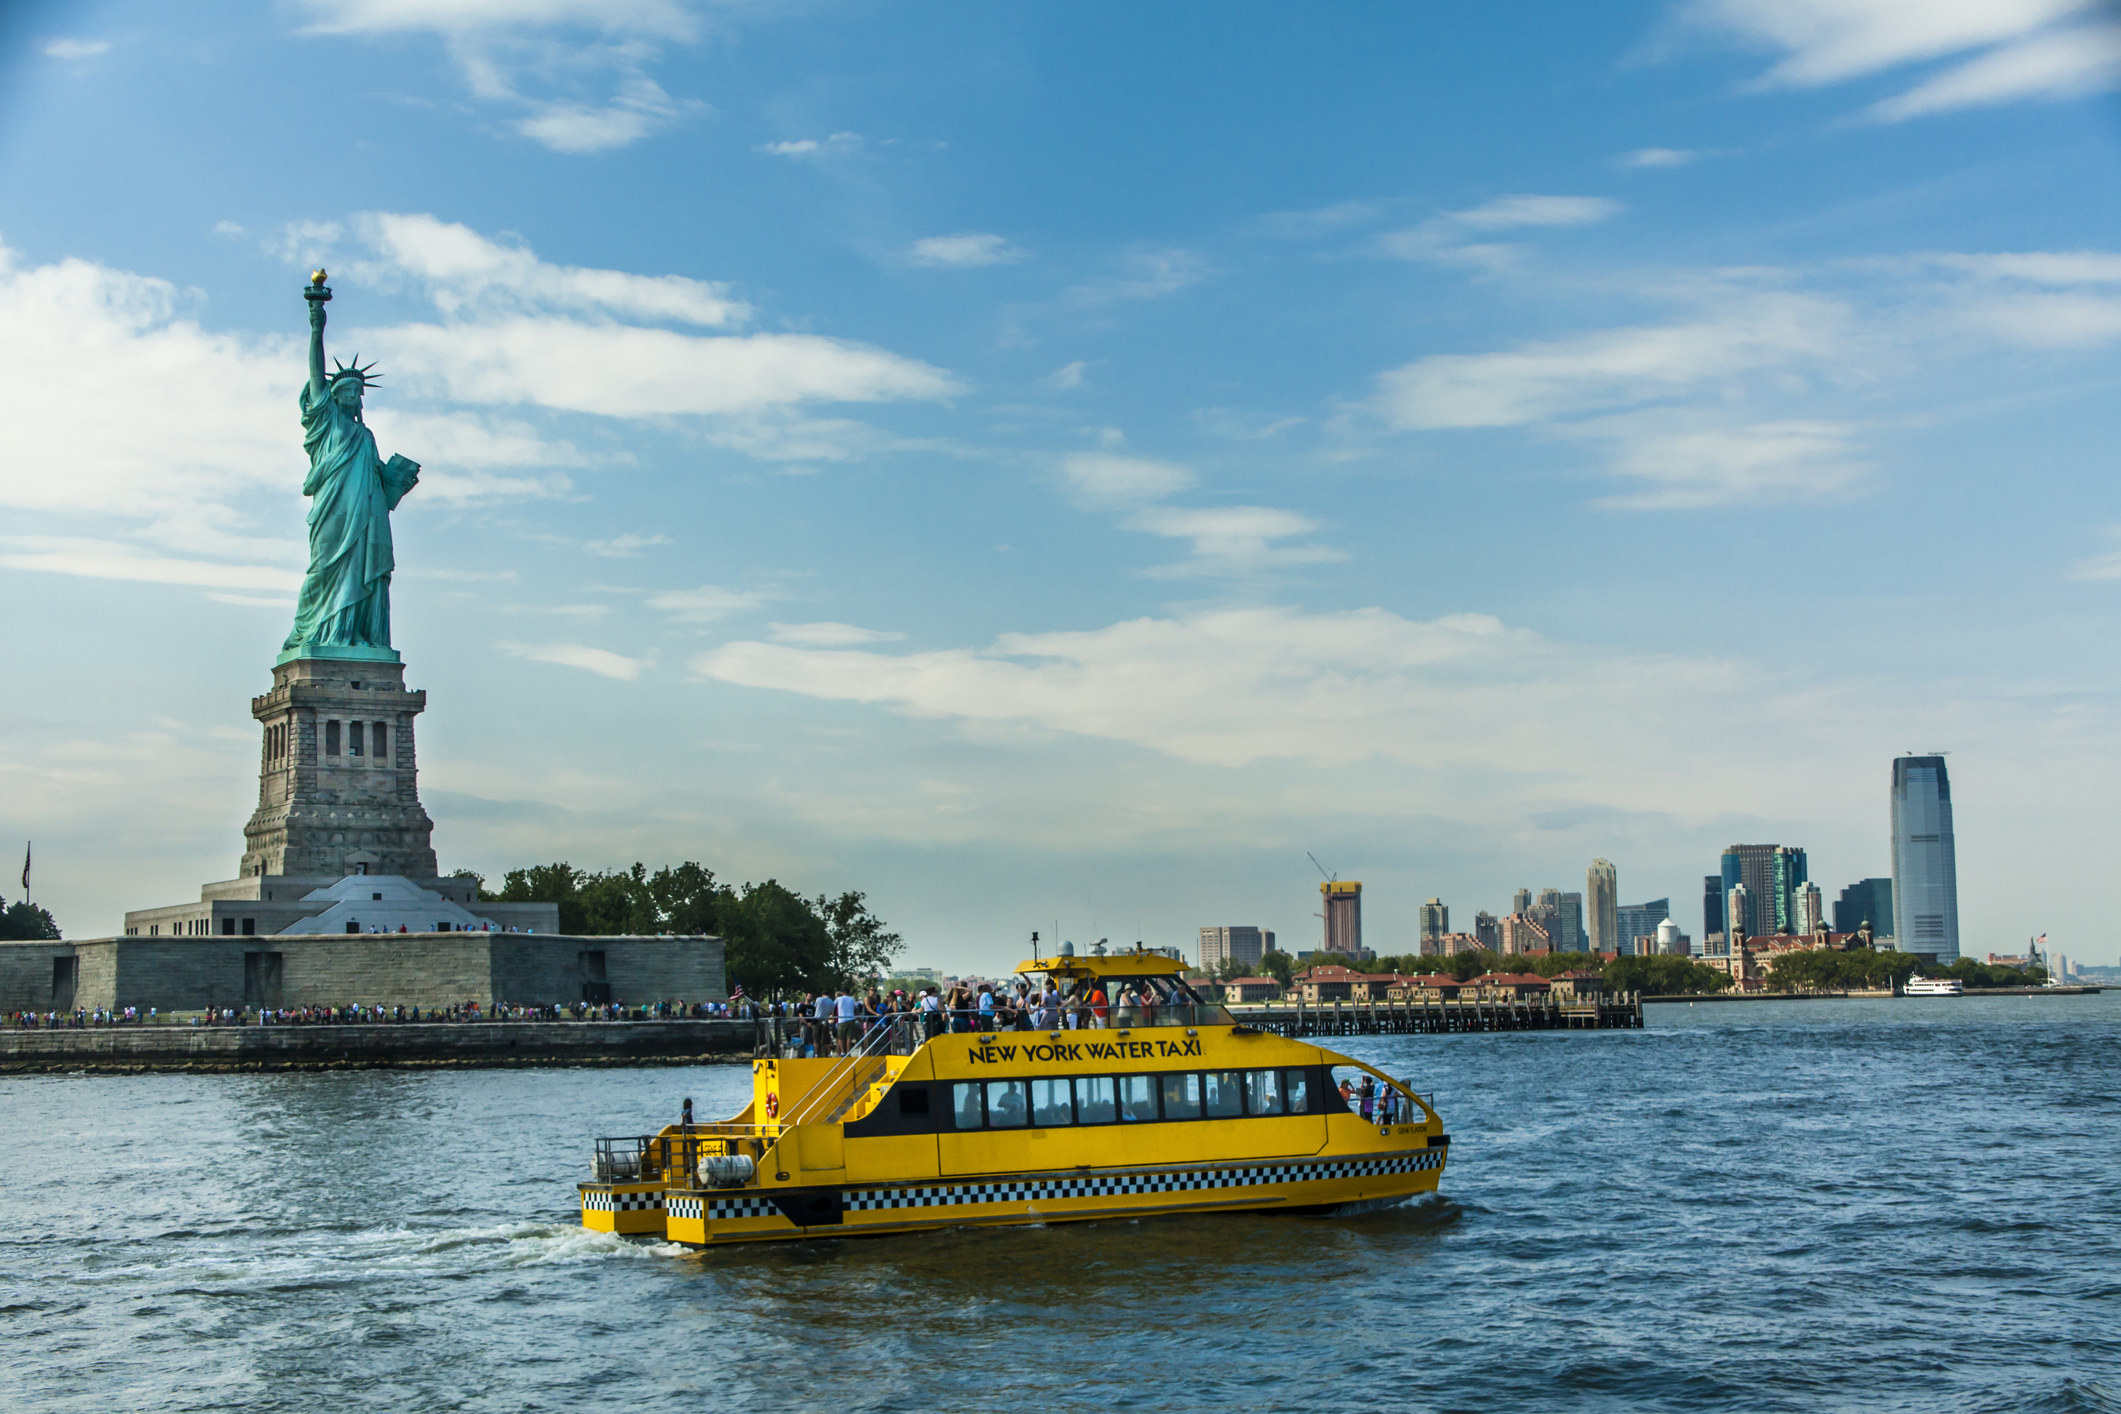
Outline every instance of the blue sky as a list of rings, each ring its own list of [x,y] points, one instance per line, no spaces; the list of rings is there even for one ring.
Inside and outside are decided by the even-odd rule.
[[[1700,880],[1733,841],[1803,844],[1824,889],[1885,872],[1890,757],[1952,749],[1965,949],[2011,951],[2034,931],[2085,961],[2114,955],[2101,881],[2114,854],[2121,499],[2113,474],[2121,323],[2115,16],[2078,0],[1722,0],[1450,7],[718,5],[675,0],[287,0],[286,4],[14,6],[0,22],[1,647],[18,687],[0,703],[0,830],[38,840],[37,894],[76,936],[234,873],[257,767],[248,696],[265,688],[304,557],[298,422],[304,274],[333,269],[332,349],[382,361],[371,422],[425,472],[397,516],[396,639],[431,704],[420,728],[423,787],[444,868],[703,859],[726,877],[867,890],[920,964],[990,968],[1015,960],[1029,931],[1189,944],[1200,924],[1256,922],[1308,943],[1318,896],[1306,851],[1365,884],[1369,942],[1410,948],[1420,902],[1441,895],[1459,927],[1519,886],[1579,888],[1593,856],[1615,861],[1624,902],[1663,895],[1698,933]]]

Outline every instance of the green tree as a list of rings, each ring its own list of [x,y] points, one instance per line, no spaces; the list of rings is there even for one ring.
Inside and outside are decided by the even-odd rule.
[[[1264,953],[1259,965],[1260,974],[1272,978],[1284,987],[1290,985],[1294,972],[1294,961],[1290,953],[1278,950]]]
[[[825,924],[831,948],[828,965],[834,980],[863,985],[887,969],[894,957],[904,948],[900,935],[889,931],[868,908],[864,892],[846,892],[833,899],[821,893],[812,905]]]
[[[835,968],[835,946],[827,923],[806,900],[771,879],[759,884],[747,884],[722,915],[728,977],[755,996],[778,991],[812,990],[836,984],[841,978]]]
[[[648,888],[664,924],[664,931],[680,934],[718,935],[722,930],[719,919],[734,895],[728,886],[717,883],[713,871],[695,862],[688,861],[673,868],[659,869],[648,881]]]
[[[0,897],[0,940],[21,941],[60,940],[62,935],[53,917],[48,911],[25,900],[9,905]]]
[[[581,898],[582,887],[589,875],[564,862],[510,870],[506,873],[500,892],[481,898],[502,902],[541,902],[557,904],[559,911],[559,931],[563,934],[580,935],[588,932],[587,913]]]
[[[1652,955],[1648,956],[1624,956],[1610,960],[1603,967],[1603,977],[1608,988],[1617,991],[1635,991],[1650,995],[1696,995],[1723,991],[1732,985],[1728,974],[1682,956]]]

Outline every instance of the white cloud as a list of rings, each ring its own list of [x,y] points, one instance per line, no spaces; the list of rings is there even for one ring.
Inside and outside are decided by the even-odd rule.
[[[1691,21],[1785,55],[1758,80],[1762,87],[1821,87],[1920,63],[1984,50],[1966,63],[1872,107],[1872,116],[1890,121],[1966,107],[2030,98],[2060,98],[2111,87],[2121,80],[2121,53],[2109,7],[2100,0],[1698,0],[1686,11]]]
[[[957,234],[924,238],[914,242],[908,255],[914,263],[927,266],[966,268],[1011,263],[1022,260],[1029,253],[993,233],[967,232]]]
[[[356,229],[384,264],[419,281],[444,313],[532,307],[569,310],[720,328],[742,323],[752,315],[749,306],[731,297],[726,284],[672,275],[646,276],[613,270],[560,265],[542,261],[525,245],[503,245],[461,224],[444,222],[428,214],[368,213],[356,219]]]
[[[645,72],[665,42],[690,42],[703,28],[696,7],[674,0],[300,0],[311,17],[309,33],[360,38],[423,32],[443,39],[475,98],[530,110],[511,125],[518,133],[562,153],[589,154],[624,146],[671,126],[684,112],[704,106],[673,98]],[[609,82],[612,96],[603,102],[520,92],[519,79],[527,74],[542,83],[574,89]]]
[[[1721,665],[1672,663],[1571,651],[1480,614],[1414,622],[1378,608],[1316,614],[1285,607],[1259,607],[1134,620],[1091,631],[1004,635],[989,647],[903,654],[807,649],[756,642],[730,643],[697,656],[693,670],[709,679],[820,698],[882,705],[910,715],[956,719],[970,725],[1007,725],[1127,742],[1194,762],[1233,768],[1272,758],[1335,766],[1378,757],[1416,765],[1475,762],[1516,775],[1554,771],[1572,779],[1626,739],[1648,755],[1673,716],[1704,709],[1703,697],[1739,686]],[[1635,716],[1615,731],[1608,716],[1577,713],[1577,704],[1628,699]],[[1645,699],[1639,685],[1652,680],[1663,686]]]
[[[1496,231],[1530,227],[1570,226],[1596,223],[1610,218],[1623,209],[1619,203],[1610,199],[1593,197],[1539,195],[1517,195],[1499,198],[1476,208],[1449,213],[1442,220],[1469,230]]]
[[[1158,506],[1136,511],[1122,523],[1128,529],[1191,542],[1193,561],[1151,572],[1162,578],[1197,574],[1239,574],[1307,564],[1338,562],[1347,558],[1343,552],[1319,545],[1281,546],[1273,542],[1309,534],[1319,528],[1317,522],[1295,512],[1277,508],[1250,506],[1201,508]]]
[[[1062,391],[1069,390],[1081,387],[1083,383],[1085,364],[1083,360],[1075,360],[1057,369],[1042,380],[1046,387]]]
[[[1530,343],[1502,353],[1432,355],[1381,376],[1378,402],[1387,420],[1401,428],[1483,427],[1533,423],[1565,415],[1656,400],[1765,368],[1826,359],[1846,351],[1846,312],[1834,302],[1810,295],[1776,294],[1738,298],[1706,318],[1686,323],[1619,328],[1565,339]]]
[[[612,538],[591,540],[585,546],[594,554],[609,558],[636,558],[643,549],[670,543],[668,537],[659,534],[646,536],[633,533],[626,533]]]
[[[853,625],[826,621],[809,623],[771,623],[770,627],[775,643],[807,648],[840,648],[904,640],[905,633],[864,629]]]
[[[1846,493],[1857,487],[1872,468],[1852,452],[1853,427],[1821,422],[1760,423],[1736,426],[1696,425],[1660,416],[1595,420],[1572,428],[1572,435],[1610,439],[1617,445],[1610,467],[1614,474],[1640,482],[1640,490],[1606,499],[1601,503],[1612,508],[1651,510],[1812,499]]]
[[[803,139],[776,141],[758,145],[755,150],[764,154],[794,158],[841,156],[860,150],[865,144],[861,134],[849,131],[835,132],[824,139]]]
[[[719,586],[704,585],[692,590],[659,592],[648,597],[647,604],[680,622],[695,623],[715,622],[732,614],[758,607],[772,597],[763,592],[734,590]]]
[[[1404,259],[1440,260],[1502,268],[1514,260],[1519,248],[1507,244],[1465,241],[1471,233],[1491,234],[1514,230],[1579,226],[1607,220],[1624,209],[1619,202],[1597,197],[1521,194],[1502,197],[1473,208],[1443,214],[1414,227],[1382,235],[1378,239],[1379,249]]]
[[[496,29],[573,25],[615,33],[645,33],[676,39],[692,38],[699,24],[690,7],[675,0],[305,0],[314,32],[332,34],[371,34],[426,32],[455,36]]]
[[[60,38],[48,42],[42,50],[46,56],[64,61],[79,61],[101,56],[110,50],[112,44],[105,40],[88,40],[72,38]]]
[[[525,316],[447,325],[410,324],[377,331],[372,341],[397,370],[423,388],[466,403],[491,405],[530,404],[619,418],[738,413],[814,401],[866,402],[947,398],[961,388],[939,369],[877,349],[816,335],[774,334],[698,338],[666,330]]]
[[[1965,273],[1973,282],[1940,292],[1940,300],[1959,324],[1989,338],[2026,347],[2055,349],[2088,347],[2121,338],[2121,286],[2121,254],[2083,250],[2061,252],[1931,253],[1916,263]]]
[[[682,109],[657,83],[641,75],[626,75],[613,99],[603,106],[566,102],[547,104],[513,124],[518,132],[558,152],[569,154],[593,154],[625,146],[674,124]]]
[[[1666,169],[1682,167],[1700,159],[1704,154],[1696,150],[1651,147],[1636,150],[1623,154],[1616,162],[1623,170]]]
[[[1154,298],[1176,292],[1206,278],[1210,269],[1197,253],[1181,249],[1135,252],[1125,259],[1123,273],[1102,277],[1074,288],[1069,295],[1079,303],[1093,305],[1129,300]]]
[[[1110,508],[1157,501],[1195,486],[1198,479],[1192,469],[1173,462],[1103,453],[1075,453],[1063,459],[1062,474],[1073,498],[1087,508]]]
[[[601,648],[571,643],[532,644],[501,642],[495,645],[501,651],[527,660],[580,669],[613,679],[630,682],[635,680],[644,668],[651,666],[651,660],[632,658]]]
[[[51,573],[90,578],[213,588],[291,590],[299,587],[301,572],[276,566],[226,564],[159,554],[123,543],[97,539],[30,535],[10,537],[0,549],[0,567],[35,573]]]

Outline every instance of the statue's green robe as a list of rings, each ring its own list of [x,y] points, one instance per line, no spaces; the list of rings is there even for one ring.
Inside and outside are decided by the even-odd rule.
[[[397,455],[382,463],[369,427],[338,404],[327,389],[318,397],[306,382],[299,398],[310,470],[301,489],[313,501],[309,516],[310,563],[300,591],[294,627],[283,649],[336,645],[390,647],[389,585],[395,562],[388,514],[417,481],[419,465]]]

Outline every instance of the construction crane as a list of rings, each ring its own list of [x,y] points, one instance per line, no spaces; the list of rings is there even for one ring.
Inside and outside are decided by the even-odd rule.
[[[1307,851],[1307,856],[1325,879],[1330,883],[1337,882],[1337,873],[1330,873],[1317,860],[1314,854]]]

